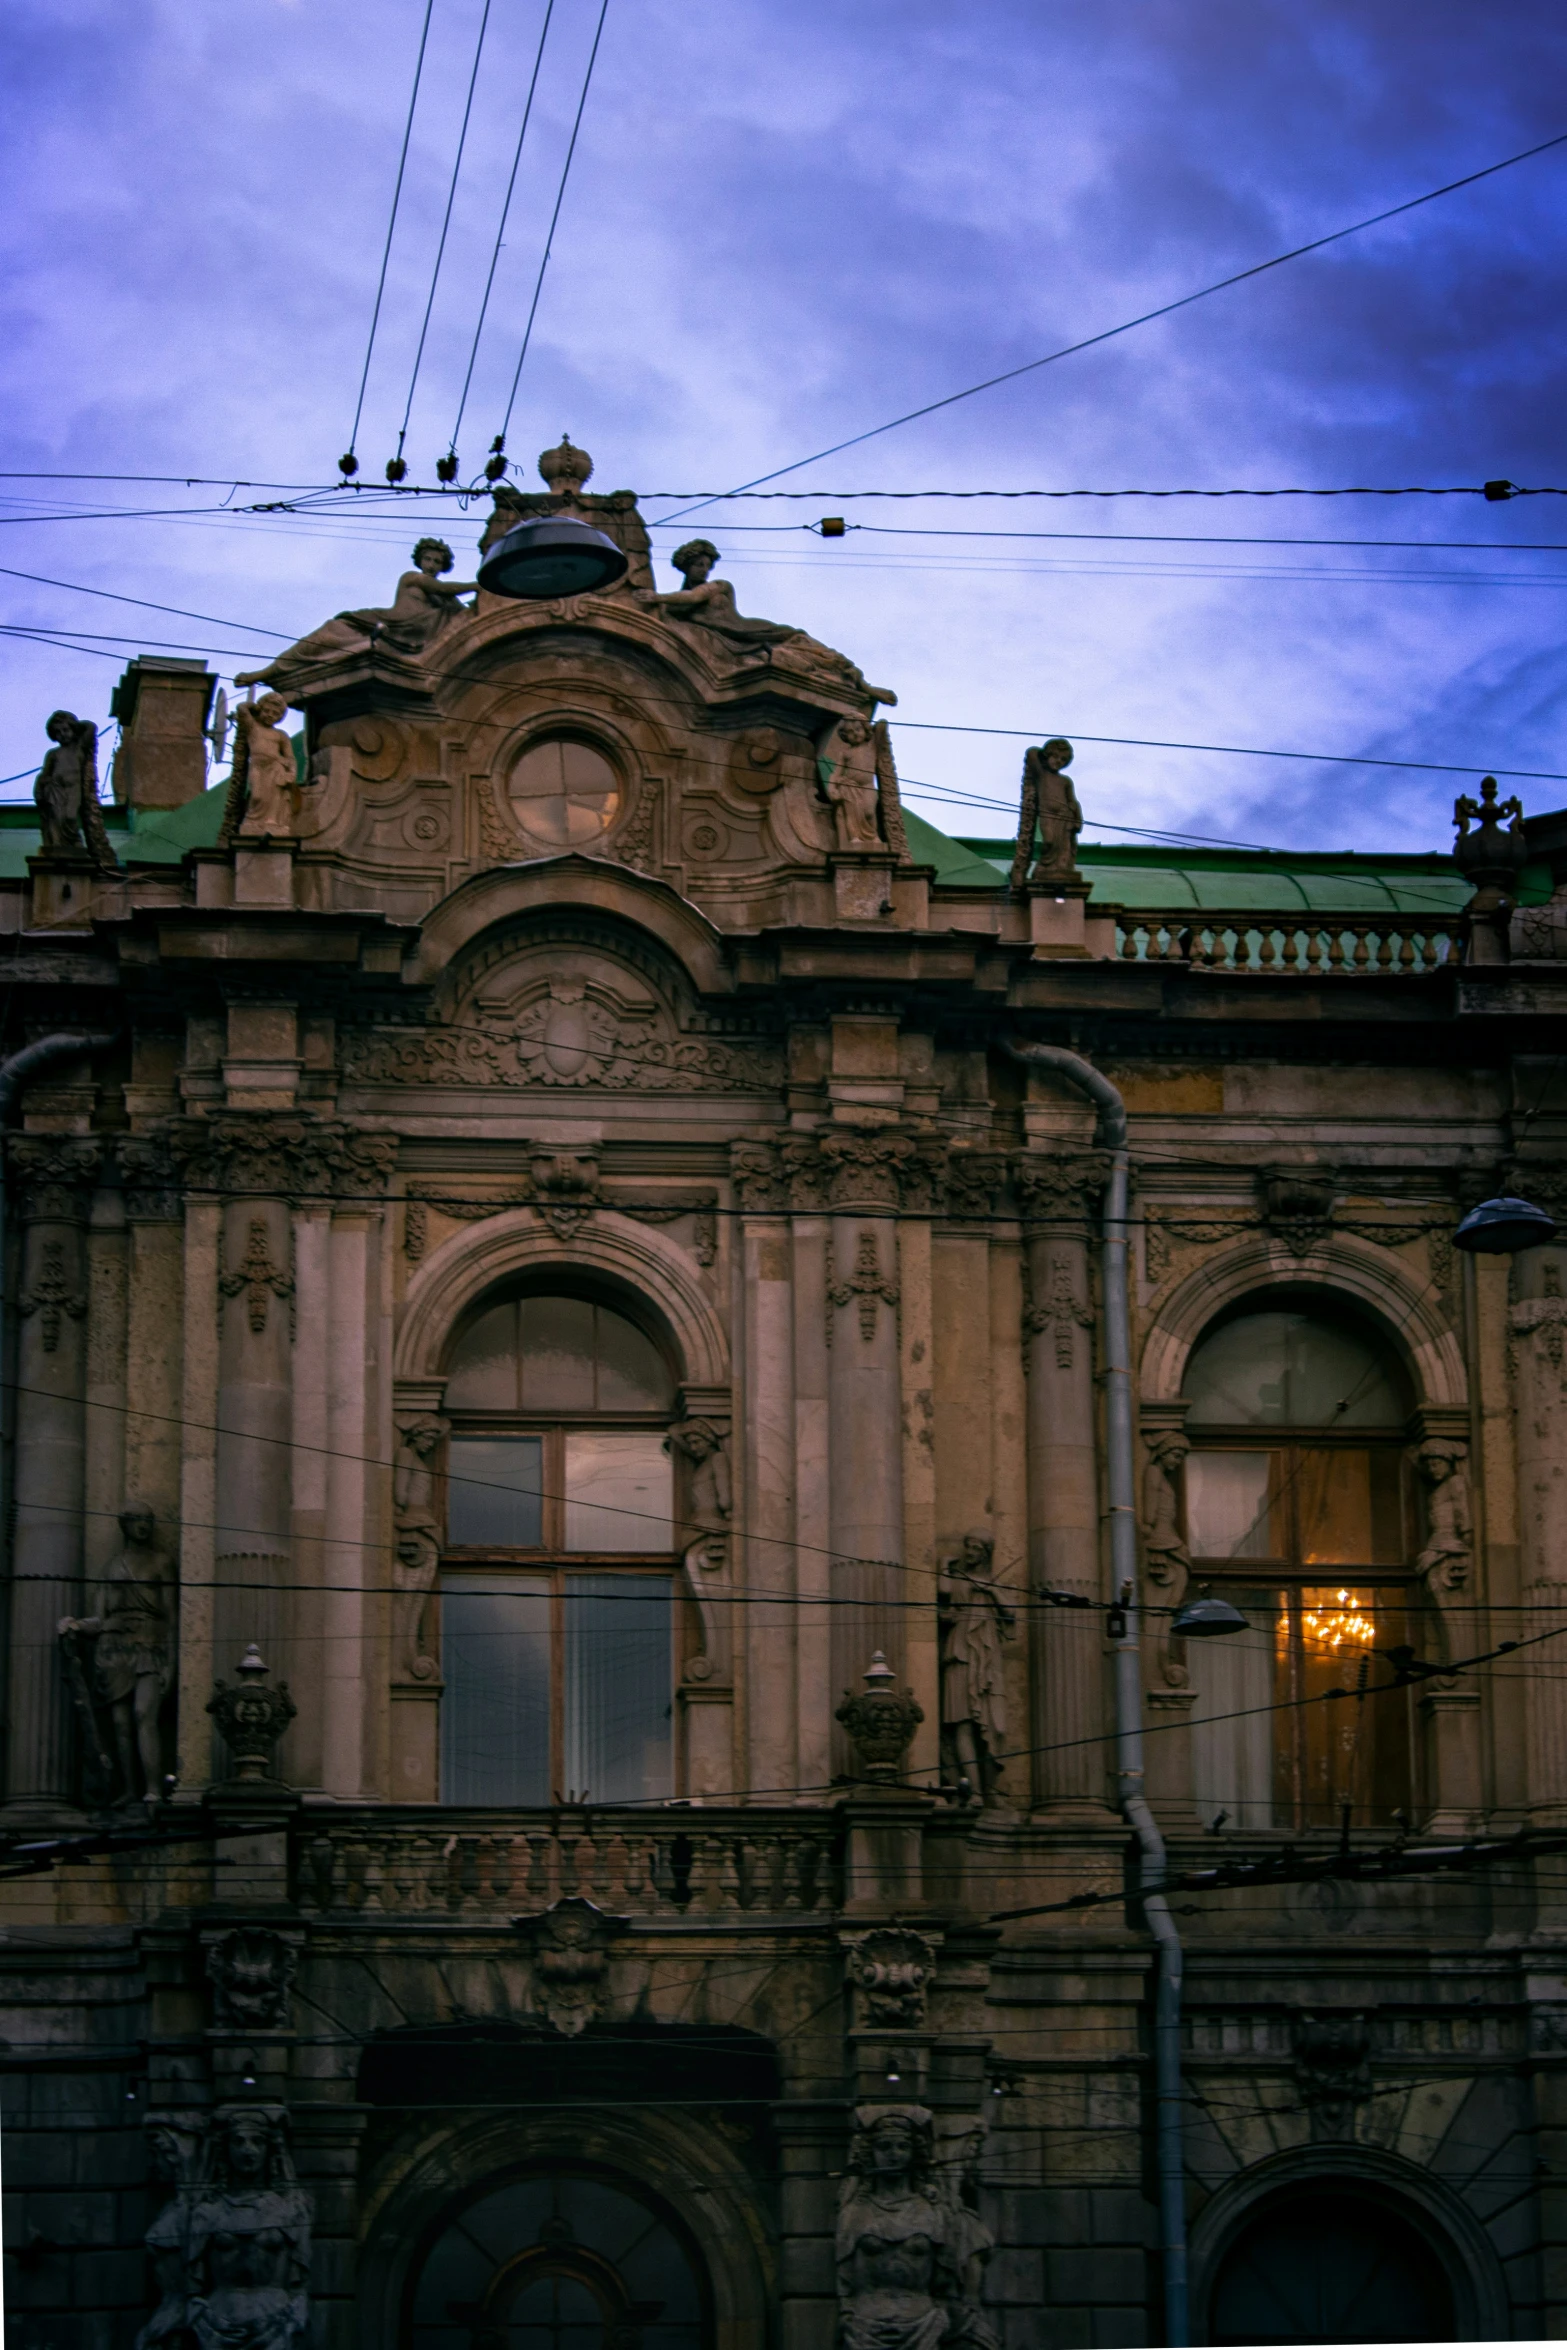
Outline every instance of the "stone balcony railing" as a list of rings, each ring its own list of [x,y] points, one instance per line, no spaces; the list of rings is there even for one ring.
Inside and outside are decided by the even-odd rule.
[[[1277,913],[1246,910],[1230,915],[1196,915],[1187,909],[1167,914],[1117,912],[1115,922],[1117,956],[1121,961],[1229,971],[1261,971],[1299,975],[1403,975],[1429,972],[1458,961],[1463,917],[1457,914],[1310,915],[1296,909]]]
[[[597,1808],[502,1813],[430,1806],[307,1815],[295,1829],[292,1858],[295,1901],[316,1916],[480,1919],[535,1913],[574,1895],[614,1914],[685,1918],[830,1913],[841,1896],[836,1824],[793,1811]]]

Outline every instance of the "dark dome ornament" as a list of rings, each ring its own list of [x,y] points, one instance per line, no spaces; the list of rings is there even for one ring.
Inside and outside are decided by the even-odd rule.
[[[1454,1234],[1453,1245],[1467,1252],[1511,1255],[1525,1249],[1546,1244],[1556,1236],[1557,1222],[1544,1210],[1525,1198],[1505,1193],[1479,1203],[1463,1217]]]
[[[577,518],[565,516],[525,520],[506,533],[493,547],[478,568],[478,585],[487,592],[516,600],[544,600],[611,587],[630,569],[627,558],[610,537]]]

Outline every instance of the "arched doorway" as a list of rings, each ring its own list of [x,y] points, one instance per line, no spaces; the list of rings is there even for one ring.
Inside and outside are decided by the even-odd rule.
[[[699,2253],[670,2215],[630,2182],[588,2169],[561,2166],[487,2187],[444,2216],[410,2282],[402,2350],[711,2350],[711,2301]]]
[[[1452,2282],[1426,2234],[1383,2199],[1366,2193],[1363,2183],[1323,2182],[1275,2192],[1252,2211],[1219,2260],[1209,2300],[1208,2342],[1215,2346],[1443,2341],[1458,2339]]]

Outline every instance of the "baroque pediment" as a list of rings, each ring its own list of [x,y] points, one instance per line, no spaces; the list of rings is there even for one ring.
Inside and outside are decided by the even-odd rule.
[[[654,954],[613,953],[573,933],[570,921],[551,925],[525,943],[491,943],[452,975],[431,1020],[420,1029],[385,1028],[362,1031],[345,1045],[348,1082],[374,1086],[416,1084],[608,1091],[773,1090],[782,1080],[779,1044],[740,1015],[715,1019],[686,1002]]]

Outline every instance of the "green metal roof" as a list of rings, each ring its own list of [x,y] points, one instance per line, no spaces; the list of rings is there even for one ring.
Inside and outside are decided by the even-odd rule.
[[[1211,912],[1286,912],[1294,908],[1345,913],[1448,914],[1463,909],[1474,889],[1446,854],[1407,855],[1148,847],[1079,843],[1077,865],[1091,884],[1090,903],[1173,911],[1188,907]],[[977,886],[967,876],[981,868],[997,882],[1010,872],[1013,842],[968,838],[946,845],[967,857],[962,886]],[[1552,894],[1549,867],[1542,862],[1525,867],[1518,892],[1520,904],[1544,904]],[[953,884],[959,876],[938,870],[938,883]]]

